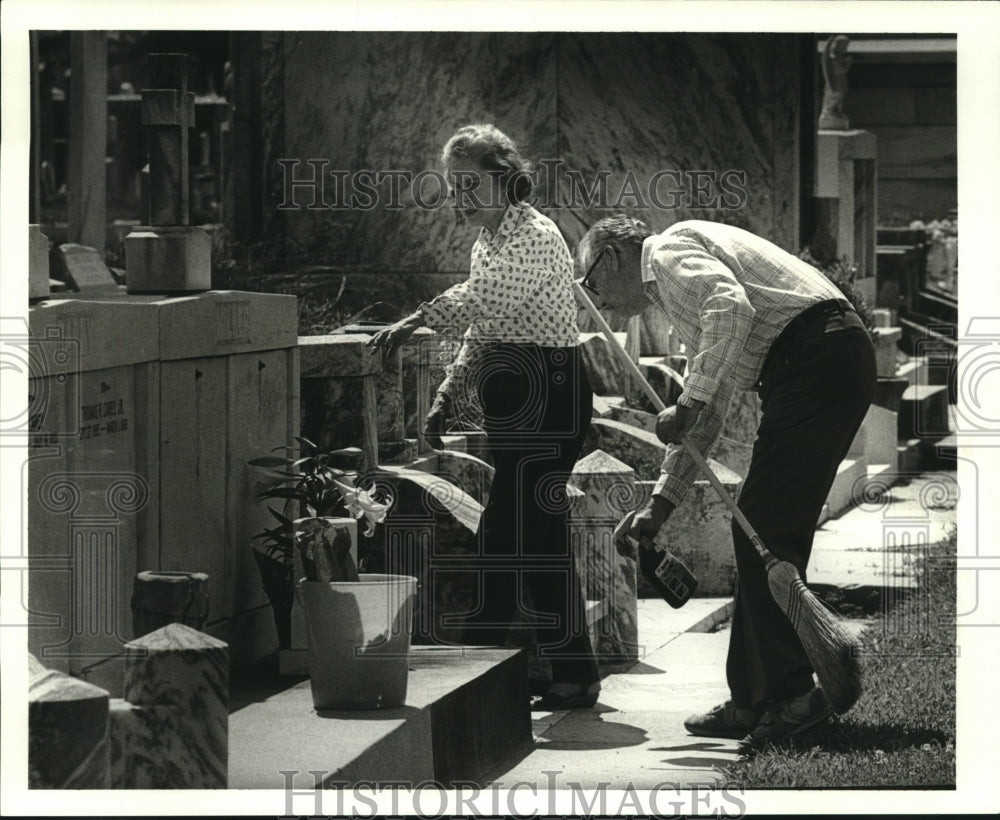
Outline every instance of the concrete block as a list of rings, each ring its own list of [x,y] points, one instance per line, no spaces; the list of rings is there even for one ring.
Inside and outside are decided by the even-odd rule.
[[[874,465],[888,465],[892,470],[896,470],[897,460],[898,430],[897,412],[873,404],[869,408],[863,423],[865,434],[864,447],[863,451],[869,466]]]
[[[653,433],[640,430],[632,425],[608,419],[593,419],[581,455],[600,449],[635,469],[636,479],[656,479],[659,475],[666,448]]]
[[[924,439],[938,439],[945,436],[950,432],[948,414],[948,391],[945,385],[913,384],[904,391],[898,417],[898,437],[902,440],[916,437]]]
[[[435,782],[447,785],[480,781],[484,775],[531,743],[531,720],[526,705],[528,698],[528,679],[525,652],[517,652],[501,661],[488,673],[492,680],[453,688],[430,704],[434,770]],[[448,686],[448,675],[441,667],[441,660],[432,648],[422,651],[418,648],[411,656],[413,671],[437,669],[443,672],[441,683]],[[467,654],[474,657],[477,650],[468,650]],[[463,650],[451,650],[450,654],[456,655]],[[488,651],[488,658],[500,657]]]
[[[877,289],[875,276],[856,279],[853,283],[854,288],[862,297],[868,305],[874,305],[876,301]]]
[[[403,367],[414,365],[429,365],[437,363],[440,352],[446,345],[446,340],[430,328],[422,327],[417,329],[407,342],[400,349]]]
[[[48,239],[37,224],[30,224],[29,229],[29,299],[46,298],[49,294],[49,273],[50,269]]]
[[[230,787],[242,789],[323,788],[328,798],[338,786],[348,788],[361,782],[438,782],[446,785],[461,780],[484,783],[487,773],[532,743],[525,653],[520,650],[466,647],[412,646],[406,706],[381,711],[374,721],[370,713],[343,711],[317,713],[313,708],[308,680],[239,709],[230,716]],[[281,771],[295,771],[289,785]],[[311,772],[319,772],[319,785]]]
[[[108,746],[107,742],[109,699],[108,692],[91,684],[45,668],[33,656],[29,656],[28,725],[28,755],[29,787],[40,789],[84,789],[105,788],[109,787]]]
[[[842,461],[838,468],[834,481],[828,494],[826,502],[829,506],[830,517],[835,518],[855,505],[857,492],[867,478],[867,461],[864,455],[850,456]]]
[[[937,442],[937,454],[940,460],[953,462],[957,459],[958,441],[958,436],[951,434]]]
[[[923,448],[921,439],[917,438],[901,440],[897,446],[897,462],[900,473],[909,473],[920,472],[923,460]]]
[[[877,328],[882,329],[888,328],[893,326],[892,317],[892,311],[887,308],[872,308],[872,314]],[[875,300],[874,295],[868,304],[874,304]]]
[[[655,435],[655,427],[657,414],[623,405],[611,405],[606,417],[612,420],[626,424],[643,431]]]
[[[612,409],[625,406],[625,398],[621,396],[602,396],[595,394],[593,401],[593,418],[604,418],[612,416]]]
[[[898,327],[889,327],[887,328],[875,328],[874,332],[873,341],[876,355],[877,375],[883,377],[890,377],[896,374],[898,367],[897,359],[898,343],[902,335],[902,329]]]
[[[441,435],[441,440],[445,447],[445,451],[466,452],[468,444],[466,435],[453,434]]]
[[[198,631],[202,628],[208,616],[209,602],[206,589],[208,578],[204,573],[182,572],[160,572],[147,570],[138,572],[134,580],[131,606],[133,619],[133,637],[138,638],[170,623],[185,623]]]
[[[128,706],[116,705],[116,717],[112,723],[112,786],[116,788],[226,788],[228,783],[228,726],[229,658],[226,644],[182,624],[171,624],[130,643],[127,648],[126,675],[124,693]]]
[[[822,508],[817,522],[817,526],[820,526],[827,521],[830,517],[830,508],[828,503],[824,503]]]
[[[414,439],[401,439],[392,441],[379,440],[378,445],[378,459],[380,464],[408,464],[418,457],[418,441]]]
[[[636,660],[638,644],[636,605],[636,563],[618,555],[612,539],[613,530],[622,517],[637,506],[633,469],[602,450],[595,450],[576,463],[569,482],[583,494],[574,501],[570,523],[571,543],[585,598],[604,602],[606,615],[597,625],[595,650],[600,660],[609,661]]]
[[[872,404],[885,408],[894,412],[898,412],[903,394],[910,383],[905,376],[901,374],[894,377],[877,377],[876,385]]]
[[[744,478],[747,473],[752,455],[753,444],[756,439],[762,413],[759,398],[754,391],[738,391],[734,393],[727,415],[722,426],[718,440],[709,455],[717,461]]]
[[[122,298],[109,301],[97,301],[73,299],[50,299],[32,306],[28,313],[29,337],[24,341],[32,345],[33,368],[28,378],[52,376],[104,369],[154,361],[160,357],[160,321],[155,306]]]
[[[925,385],[930,383],[929,379],[928,362],[925,356],[911,356],[909,360],[900,364],[896,375],[900,378],[906,378],[909,385]]]
[[[164,361],[210,356],[215,357],[270,350],[295,348],[299,342],[297,334],[297,298],[289,295],[252,293],[240,291],[211,291],[207,293],[163,299],[153,296],[133,297],[157,306],[160,323],[160,359]]]
[[[190,226],[139,226],[126,237],[124,244],[126,259],[126,284],[128,293],[174,293],[207,291],[211,288],[211,238],[202,228]]]

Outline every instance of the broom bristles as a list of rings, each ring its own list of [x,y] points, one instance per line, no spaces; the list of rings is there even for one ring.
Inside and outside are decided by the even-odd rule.
[[[829,611],[803,583],[795,567],[788,562],[776,561],[768,567],[768,582],[772,595],[793,626],[831,706],[837,714],[842,714],[852,707],[861,694],[861,673],[856,639],[851,636],[833,613]]]

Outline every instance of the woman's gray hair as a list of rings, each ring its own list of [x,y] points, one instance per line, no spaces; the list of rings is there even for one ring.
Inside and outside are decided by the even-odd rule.
[[[446,164],[455,159],[463,159],[477,163],[487,171],[496,173],[501,181],[508,202],[515,203],[525,202],[533,190],[534,180],[530,164],[521,156],[514,141],[490,123],[463,125],[447,142],[442,152],[442,161]]]

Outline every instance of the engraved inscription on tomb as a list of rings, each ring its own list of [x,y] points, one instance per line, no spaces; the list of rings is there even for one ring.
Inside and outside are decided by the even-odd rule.
[[[240,344],[248,344],[251,340],[249,302],[228,302],[216,304],[216,346]]]

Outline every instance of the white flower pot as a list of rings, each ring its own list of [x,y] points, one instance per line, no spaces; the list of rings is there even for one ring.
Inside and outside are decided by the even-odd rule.
[[[361,573],[359,582],[316,582],[301,580],[295,590],[304,610],[307,629],[310,678],[314,707],[318,710],[378,709],[402,706],[405,702],[408,678],[408,657],[417,579],[409,576]]]

